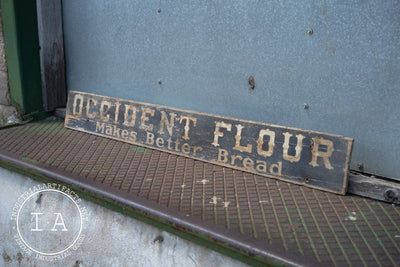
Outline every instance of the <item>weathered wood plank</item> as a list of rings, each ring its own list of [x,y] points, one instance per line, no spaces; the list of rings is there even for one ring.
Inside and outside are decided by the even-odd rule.
[[[40,50],[41,72],[43,103],[45,111],[52,111],[57,107],[63,107],[66,103],[66,93],[65,70],[64,48],[62,24],[62,11],[61,0],[37,0],[38,25]]]
[[[349,177],[349,181],[348,192],[355,195],[362,196],[391,203],[400,204],[400,183],[394,181],[390,181],[379,178],[367,176],[359,173],[350,173]]]
[[[335,135],[237,119],[142,103],[74,91],[70,91],[67,107],[65,125],[66,127],[160,150],[221,165],[252,173],[283,180],[345,195],[347,188],[347,178],[353,139]]]

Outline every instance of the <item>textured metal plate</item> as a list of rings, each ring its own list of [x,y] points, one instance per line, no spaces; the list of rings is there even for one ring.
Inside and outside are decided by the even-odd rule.
[[[346,193],[348,171],[353,140],[340,136],[262,123],[253,122],[207,114],[188,111],[85,93],[70,90],[66,114],[65,126],[74,129],[130,143],[142,145],[163,151],[238,169],[244,171],[342,194]]]
[[[400,207],[355,196],[342,196],[284,182],[159,151],[64,128],[63,121],[51,121],[30,123],[26,125],[0,130],[0,151],[5,151],[28,163],[45,166],[81,177],[83,183],[91,181],[100,183],[105,190],[113,190],[139,197],[203,222],[225,226],[229,232],[243,234],[243,239],[261,241],[265,244],[281,248],[289,253],[298,253],[299,257],[309,257],[325,265],[348,266],[396,266],[400,261]]]

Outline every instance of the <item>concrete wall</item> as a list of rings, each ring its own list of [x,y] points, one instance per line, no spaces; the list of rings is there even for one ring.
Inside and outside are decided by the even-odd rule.
[[[16,109],[10,105],[10,98],[8,80],[7,65],[6,61],[4,41],[3,28],[1,8],[1,3],[0,5],[0,126],[6,123],[8,117],[12,114],[16,112]]]
[[[2,185],[0,189],[1,202],[0,217],[0,266],[69,266],[73,267],[84,266],[246,266],[241,263],[211,250],[197,245],[144,223],[84,200],[79,204],[86,209],[88,220],[84,222],[82,233],[86,236],[79,249],[75,251],[71,251],[71,255],[61,260],[55,261],[50,264],[33,256],[28,256],[18,245],[14,237],[17,233],[15,229],[15,221],[11,220],[13,208],[19,197],[26,191],[39,183],[27,177],[0,168],[0,180]],[[58,203],[62,206],[66,203]]]
[[[5,53],[4,38],[3,31],[3,27],[1,11],[1,4],[0,7],[0,104],[3,105],[9,105],[9,95],[8,80],[7,67]]]

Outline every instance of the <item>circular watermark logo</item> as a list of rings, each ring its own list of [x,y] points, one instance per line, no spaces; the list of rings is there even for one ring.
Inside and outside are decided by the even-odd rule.
[[[46,261],[51,261],[60,260],[70,255],[72,250],[77,250],[81,245],[86,237],[83,233],[84,225],[88,220],[88,216],[86,208],[81,206],[82,201],[76,193],[68,187],[54,183],[42,184],[30,188],[21,195],[16,202],[12,210],[11,218],[15,232],[14,237],[21,249],[30,256],[34,254],[36,258]]]

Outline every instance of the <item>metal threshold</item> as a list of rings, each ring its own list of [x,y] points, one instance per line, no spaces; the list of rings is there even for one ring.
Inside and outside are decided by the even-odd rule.
[[[380,266],[397,265],[400,261],[400,207],[357,196],[342,196],[291,184],[150,149],[124,143],[64,128],[62,120],[49,119],[0,130],[0,166],[25,174],[33,178],[46,182],[55,180],[70,186],[85,198],[171,232],[177,235],[252,265],[334,265],[338,266],[353,265],[375,265]]]

